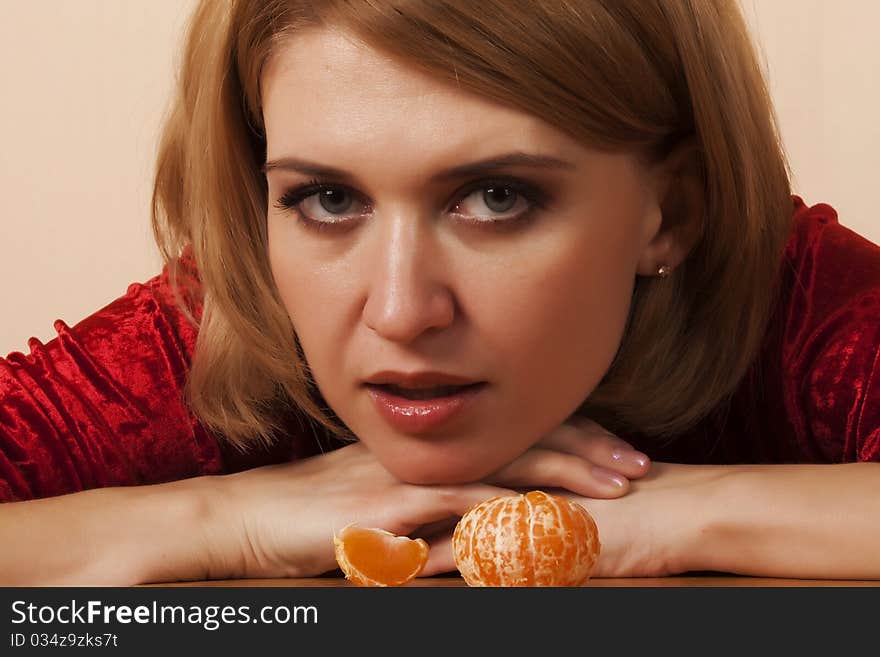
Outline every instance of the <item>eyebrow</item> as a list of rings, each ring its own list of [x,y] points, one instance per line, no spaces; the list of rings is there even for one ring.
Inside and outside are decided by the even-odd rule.
[[[573,163],[550,156],[533,154],[522,152],[512,152],[497,156],[460,165],[445,170],[433,175],[430,182],[439,182],[493,172],[501,169],[518,167],[523,168],[561,170],[569,170],[577,168]],[[292,157],[283,157],[267,162],[262,168],[263,173],[272,170],[286,170],[312,176],[351,180],[355,178],[352,174],[343,170]]]

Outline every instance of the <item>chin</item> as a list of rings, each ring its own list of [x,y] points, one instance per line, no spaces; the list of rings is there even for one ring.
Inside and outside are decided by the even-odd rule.
[[[463,460],[430,458],[418,459],[410,457],[383,464],[394,476],[406,483],[424,485],[440,485],[463,484],[477,482],[486,477],[497,468],[481,464],[479,460],[474,458]]]

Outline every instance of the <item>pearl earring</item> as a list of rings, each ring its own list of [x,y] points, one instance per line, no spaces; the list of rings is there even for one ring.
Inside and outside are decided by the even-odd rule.
[[[657,271],[657,275],[661,278],[665,279],[669,276],[672,270],[671,266],[665,265],[661,265]]]

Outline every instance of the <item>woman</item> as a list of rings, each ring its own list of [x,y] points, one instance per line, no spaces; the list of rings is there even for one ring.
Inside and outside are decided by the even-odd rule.
[[[702,570],[789,577],[880,577],[877,523],[880,429],[877,347],[880,342],[880,249],[839,225],[829,205],[807,206],[792,192],[768,94],[735,2],[662,2],[444,3],[251,1],[201,2],[190,27],[178,95],[163,136],[154,194],[154,230],[168,269],[73,328],[58,323],[59,338],[3,363],[0,480],[2,495],[3,582],[121,584],[182,579],[316,575],[334,568],[331,534],[351,521],[427,538],[433,547],[425,575],[453,570],[449,535],[457,517],[477,501],[515,489],[556,488],[585,505],[597,520],[603,545],[596,576],[648,576]]]

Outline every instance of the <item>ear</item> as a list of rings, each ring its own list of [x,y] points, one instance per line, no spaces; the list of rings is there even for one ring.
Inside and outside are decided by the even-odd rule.
[[[702,234],[704,202],[702,167],[699,150],[694,139],[690,138],[678,144],[666,158],[649,172],[651,203],[659,207],[660,217],[658,222],[656,218],[647,225],[646,244],[638,261],[637,274],[645,276],[656,276],[660,266],[665,265],[673,270],[681,264],[696,244]]]

